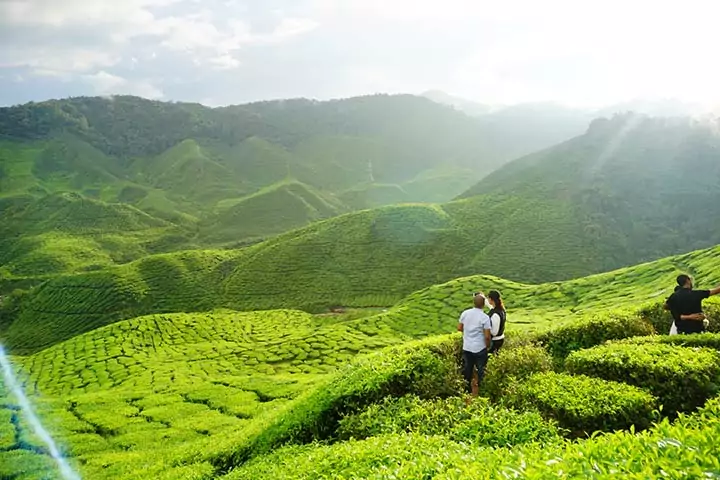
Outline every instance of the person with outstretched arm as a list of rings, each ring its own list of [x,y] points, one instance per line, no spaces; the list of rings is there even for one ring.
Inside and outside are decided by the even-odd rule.
[[[481,292],[473,294],[474,307],[466,310],[461,315],[457,329],[463,333],[463,375],[465,379],[467,392],[472,394],[472,381],[474,370],[477,369],[478,375],[478,385],[482,382],[488,358],[488,350],[491,343],[491,328],[490,319],[483,309],[486,301],[485,297]]]
[[[677,277],[678,287],[674,293],[669,297],[664,307],[672,313],[678,334],[684,334],[701,333],[706,330],[706,317],[703,312],[702,301],[714,295],[720,294],[720,286],[710,290],[693,290],[694,284],[693,279],[688,275],[682,274]]]

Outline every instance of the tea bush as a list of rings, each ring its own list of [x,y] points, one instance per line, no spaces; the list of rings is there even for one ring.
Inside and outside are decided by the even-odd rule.
[[[526,444],[511,448],[478,448],[472,445],[451,441],[441,436],[427,436],[416,434],[382,435],[365,440],[344,442],[331,445],[307,445],[282,448],[269,455],[256,458],[222,478],[226,480],[248,480],[265,479],[282,480],[315,478],[350,479],[380,479],[413,480],[419,479],[456,480],[475,478],[490,480],[505,480],[512,478],[535,480],[558,479],[623,479],[642,480],[656,478],[686,479],[717,478],[720,473],[720,442],[716,441],[720,433],[720,401],[714,400],[693,416],[682,416],[672,424],[666,419],[645,431],[636,434],[625,431],[599,435],[583,441],[560,444]]]
[[[408,343],[366,356],[341,369],[322,387],[316,389],[297,399],[293,405],[249,437],[243,444],[234,449],[229,458],[225,458],[221,455],[212,460],[221,469],[235,465],[253,456],[265,453],[277,446],[287,443],[303,443],[330,438],[334,435],[342,418],[386,397],[414,394],[424,398],[444,397],[461,394],[463,386],[457,368],[460,349],[459,336],[455,334]]]
[[[559,438],[559,430],[553,422],[547,422],[536,412],[521,412],[490,405],[486,399],[478,398],[468,406],[462,398],[454,397],[425,401],[413,395],[399,398],[386,398],[381,402],[370,406],[362,412],[341,419],[337,433],[339,439],[346,440],[353,438],[360,439],[383,434],[396,433],[415,433],[427,435],[444,435],[452,440],[466,442],[481,446],[509,446],[533,441],[550,442]]]
[[[537,372],[544,372],[552,370],[552,357],[540,346],[530,344],[523,346],[501,350],[498,354],[490,357],[483,381],[479,388],[479,394],[494,401],[499,400],[504,394],[509,386]]]
[[[618,343],[638,345],[653,344],[666,344],[683,346],[688,347],[705,347],[720,351],[720,334],[714,333],[702,333],[704,334],[680,335],[656,335],[641,337],[636,337],[619,341]]]
[[[555,358],[562,359],[574,351],[589,348],[603,343],[608,340],[647,335],[654,333],[652,325],[637,315],[618,312],[599,315],[565,325],[547,332],[539,336],[539,340],[551,354]]]
[[[537,409],[547,418],[556,420],[561,426],[569,430],[573,436],[582,436],[597,431],[610,431],[624,429],[633,426],[637,429],[645,429],[650,425],[657,402],[652,395],[636,387],[620,383],[582,376],[572,376],[559,373],[547,372],[533,375],[512,391],[504,402],[519,409]]]
[[[666,414],[690,411],[701,405],[709,398],[717,393],[720,382],[720,353],[706,348],[689,348],[659,344],[640,345],[612,343],[572,353],[566,360],[566,368],[571,373],[587,375],[626,383],[647,389],[658,397]]]
[[[645,305],[640,308],[638,312],[638,315],[645,320],[651,323],[656,334],[664,335],[669,333],[673,320],[671,313],[663,308],[664,302],[657,302]]]

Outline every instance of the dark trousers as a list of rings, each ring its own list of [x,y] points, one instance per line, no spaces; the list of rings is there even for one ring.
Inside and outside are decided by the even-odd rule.
[[[488,359],[488,349],[483,349],[482,351],[475,353],[463,350],[463,376],[466,382],[466,389],[468,393],[472,393],[472,381],[474,370],[477,367],[478,377],[478,384],[481,384],[484,374]]]
[[[491,345],[491,347],[489,351],[489,354],[494,354],[498,352],[502,347],[504,343],[504,337],[503,339],[497,340],[492,340]]]

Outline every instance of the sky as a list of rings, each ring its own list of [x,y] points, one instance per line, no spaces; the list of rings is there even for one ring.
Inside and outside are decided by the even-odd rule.
[[[268,99],[300,97],[323,99],[378,93],[418,93],[433,89],[488,104],[552,101],[572,106],[600,106],[639,98],[674,98],[710,106],[720,105],[720,35],[717,28],[720,2],[691,0],[441,0],[0,0],[0,106],[69,96],[127,94],[163,100],[198,102],[214,106]]]

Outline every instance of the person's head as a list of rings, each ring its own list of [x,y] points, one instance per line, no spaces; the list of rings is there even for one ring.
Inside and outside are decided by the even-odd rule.
[[[473,296],[473,300],[475,308],[484,308],[486,299],[484,295],[480,292],[476,292]]]
[[[692,289],[693,287],[693,280],[691,276],[684,274],[682,274],[678,276],[676,280],[679,287],[684,288]]]
[[[495,290],[491,290],[488,295],[488,299],[490,304],[493,308],[500,309],[504,310],[504,306],[502,300],[500,292]]]

